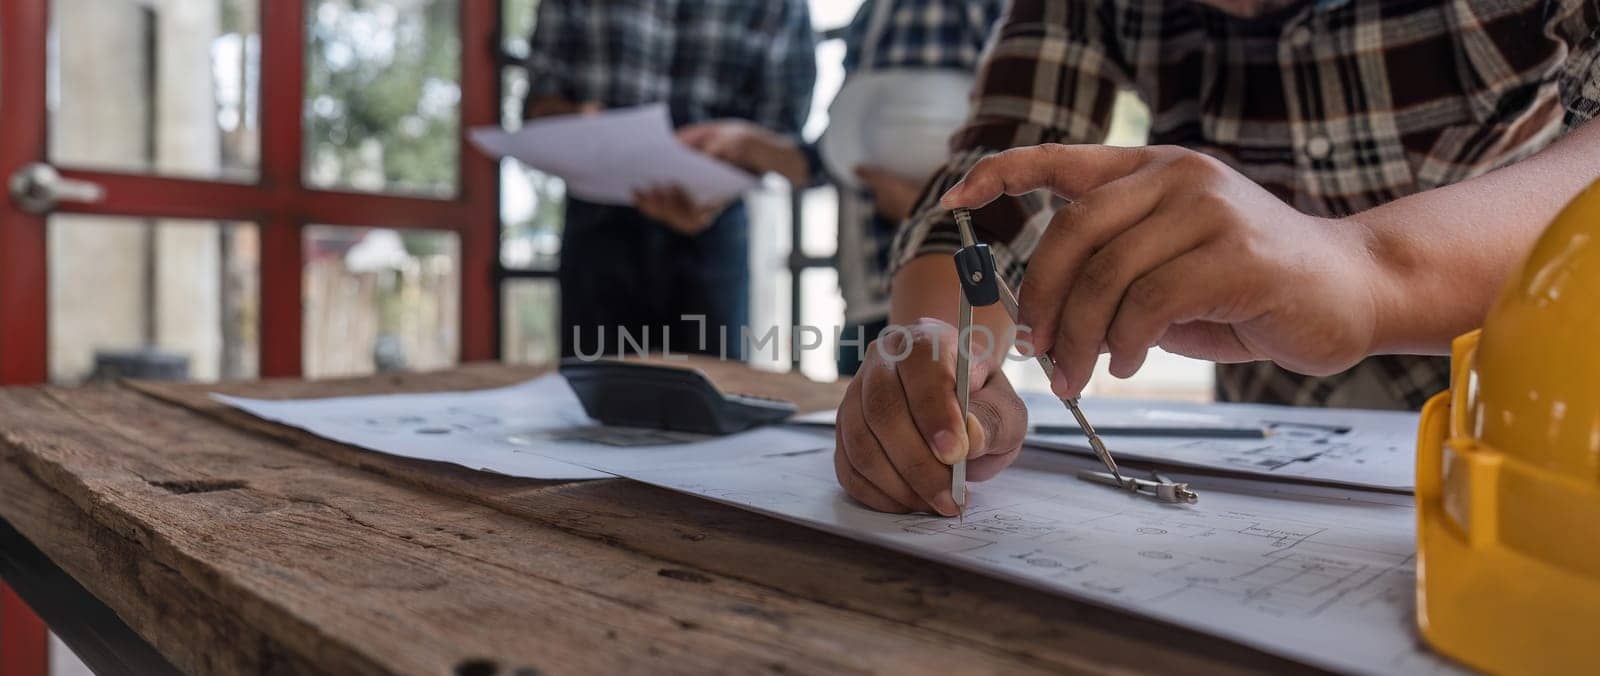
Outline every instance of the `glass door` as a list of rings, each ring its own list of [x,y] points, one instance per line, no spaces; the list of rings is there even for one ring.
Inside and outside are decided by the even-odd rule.
[[[0,4],[0,169],[7,193],[0,206],[0,385],[79,381],[129,361],[202,379],[348,374],[404,367],[424,368],[497,357],[498,164],[468,149],[464,129],[499,122],[499,3],[455,0],[7,0]],[[42,633],[10,590],[0,590],[0,673],[34,676],[44,663]]]

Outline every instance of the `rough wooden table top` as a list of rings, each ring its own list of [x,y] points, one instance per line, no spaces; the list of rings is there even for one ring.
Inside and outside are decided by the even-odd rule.
[[[340,674],[783,673],[1286,672],[1304,667],[1211,637],[1034,591],[702,500],[623,480],[556,482],[517,479],[363,451],[249,417],[207,399],[212,390],[268,399],[493,387],[532,378],[539,370],[481,364],[444,372],[313,382],[287,380],[219,385],[136,383],[0,390],[0,515],[183,670],[199,674],[323,673]],[[834,407],[843,387],[707,361],[697,364],[727,389],[789,399],[808,411]]]

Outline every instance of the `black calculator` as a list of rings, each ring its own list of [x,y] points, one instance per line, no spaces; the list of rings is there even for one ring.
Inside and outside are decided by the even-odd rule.
[[[721,392],[700,370],[637,362],[609,360],[589,360],[570,358],[562,361],[560,371],[576,394],[589,417],[607,426],[654,429],[716,435],[725,435],[787,420],[798,408],[791,402],[742,394]]]

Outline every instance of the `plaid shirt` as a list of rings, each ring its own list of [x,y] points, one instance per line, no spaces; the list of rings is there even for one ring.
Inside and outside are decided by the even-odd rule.
[[[973,117],[952,140],[953,159],[926,189],[916,214],[902,230],[894,246],[897,264],[924,253],[951,253],[960,244],[947,214],[934,209],[938,197],[984,155],[1006,148],[1044,143],[1096,143],[1105,139],[1117,90],[1133,89],[1152,109],[1151,143],[1181,145],[1216,156],[1305,213],[1338,217],[1472,177],[1517,161],[1600,113],[1600,0],[1329,0],[1299,2],[1268,16],[1239,19],[1194,2],[1015,0],[980,76]],[[1218,395],[1227,400],[1385,408],[1414,408],[1449,384],[1444,358],[1400,356],[1370,358],[1347,372],[1323,379],[1301,376],[1267,363],[1218,366]],[[1000,201],[974,214],[974,224],[1009,277],[1015,280],[1049,218],[1049,201],[1037,193]]]
[[[528,58],[529,98],[554,95],[576,102],[599,102],[607,108],[666,102],[675,124],[680,125],[725,117],[743,118],[780,133],[798,134],[808,116],[815,77],[815,41],[805,0],[540,0]]]
[[[1006,0],[865,0],[845,32],[846,52],[843,68],[851,75],[881,69],[947,69],[970,73],[977,69],[985,44],[1004,9]],[[841,291],[846,301],[847,320],[855,324],[885,319],[888,313],[887,281],[888,251],[898,225],[877,216],[871,196],[867,191],[843,189],[840,196],[840,239],[838,253]],[[890,2],[889,13],[877,35],[873,35],[873,18],[881,2]]]
[[[847,52],[844,61],[846,72],[855,72],[864,68],[914,68],[953,69],[968,73],[975,70],[989,36],[1004,10],[1005,0],[887,0],[892,6],[886,24],[878,36],[869,35],[873,16],[882,0],[864,0],[846,31]],[[874,54],[862,54],[869,42],[875,42]]]

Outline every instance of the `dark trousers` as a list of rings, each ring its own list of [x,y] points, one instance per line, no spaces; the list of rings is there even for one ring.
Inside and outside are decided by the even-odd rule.
[[[748,218],[743,202],[736,202],[716,217],[711,227],[694,237],[681,235],[632,208],[600,205],[569,198],[563,231],[560,271],[563,356],[633,354],[635,344],[619,340],[624,333],[648,351],[694,352],[742,359],[741,329],[748,326],[749,306]],[[704,343],[700,321],[681,319],[685,315],[704,315]]]

